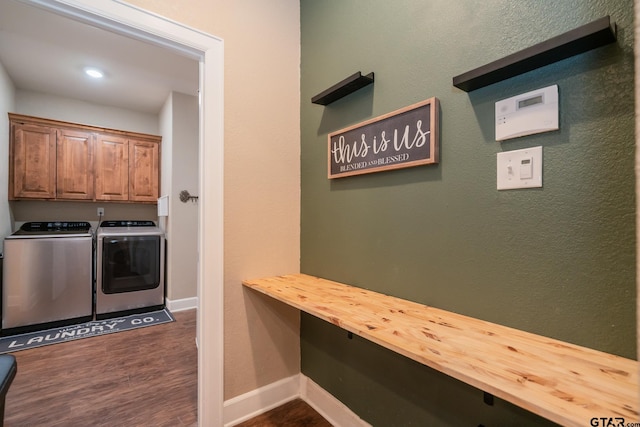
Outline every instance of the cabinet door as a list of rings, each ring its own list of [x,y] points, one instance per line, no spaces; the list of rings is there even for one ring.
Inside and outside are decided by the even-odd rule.
[[[159,191],[159,143],[135,140],[129,140],[129,201],[152,202],[157,202]]]
[[[86,132],[62,129],[58,131],[57,152],[57,197],[63,199],[86,200],[92,200],[94,196],[93,149],[94,149],[93,136],[90,132]]]
[[[10,198],[24,198],[47,199],[55,198],[56,166],[56,130],[50,127],[37,125],[13,123],[10,154]]]
[[[128,194],[129,184],[128,162],[129,154],[128,140],[122,137],[99,134],[96,138],[95,184],[96,200],[126,201],[130,199]]]

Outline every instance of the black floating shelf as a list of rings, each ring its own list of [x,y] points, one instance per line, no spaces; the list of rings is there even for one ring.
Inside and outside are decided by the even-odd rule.
[[[611,26],[609,15],[597,20],[500,59],[457,76],[453,77],[453,85],[467,92],[475,90],[573,56],[612,43],[616,41],[615,23]]]
[[[357,72],[338,83],[315,96],[311,100],[312,103],[322,105],[327,105],[372,83],[374,82],[374,74],[372,71],[370,74],[363,76],[361,72]]]

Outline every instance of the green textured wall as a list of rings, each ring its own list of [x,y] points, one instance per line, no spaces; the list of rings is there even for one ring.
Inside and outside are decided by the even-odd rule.
[[[635,254],[633,0],[582,1],[524,0],[515,1],[385,0],[301,0],[302,61],[301,66],[301,170],[302,176],[301,271],[635,359]],[[374,425],[538,424],[543,420],[501,401],[492,407],[483,404],[481,392],[360,339],[348,340],[344,331],[306,315],[302,319],[302,371]],[[328,133],[434,96],[440,99],[440,164],[330,180],[326,178]],[[618,42],[466,94],[451,85],[452,77],[587,23],[608,14],[618,25]],[[552,84],[560,86],[560,131],[498,143],[494,141],[494,105],[495,101]],[[543,189],[496,191],[496,152],[543,145]],[[375,72],[375,84],[324,107],[312,104],[310,98],[356,71]]]

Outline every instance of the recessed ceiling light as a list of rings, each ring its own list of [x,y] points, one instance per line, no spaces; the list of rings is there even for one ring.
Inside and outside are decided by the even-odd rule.
[[[85,68],[85,73],[89,76],[96,79],[100,79],[100,78],[104,77],[104,73],[101,71],[95,68]]]

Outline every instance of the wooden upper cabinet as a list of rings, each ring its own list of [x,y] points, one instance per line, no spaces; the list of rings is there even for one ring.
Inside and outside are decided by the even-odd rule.
[[[129,200],[134,201],[151,201],[156,202],[159,194],[159,145],[155,142],[135,140],[129,140]]]
[[[156,203],[159,195],[161,137],[152,135],[97,127],[9,113],[10,124],[9,200],[29,199],[83,200]]]
[[[56,128],[31,124],[11,123],[11,140],[9,168],[10,172],[9,181],[9,198],[13,200],[17,198],[38,199],[53,199],[56,195]]]
[[[93,156],[94,146],[94,135],[89,132],[63,129],[58,131],[57,136],[57,190],[56,192],[57,198],[83,200],[92,200],[94,197]]]
[[[129,201],[129,159],[128,139],[120,136],[108,135],[97,135],[96,152],[95,174],[96,188],[96,200]]]

